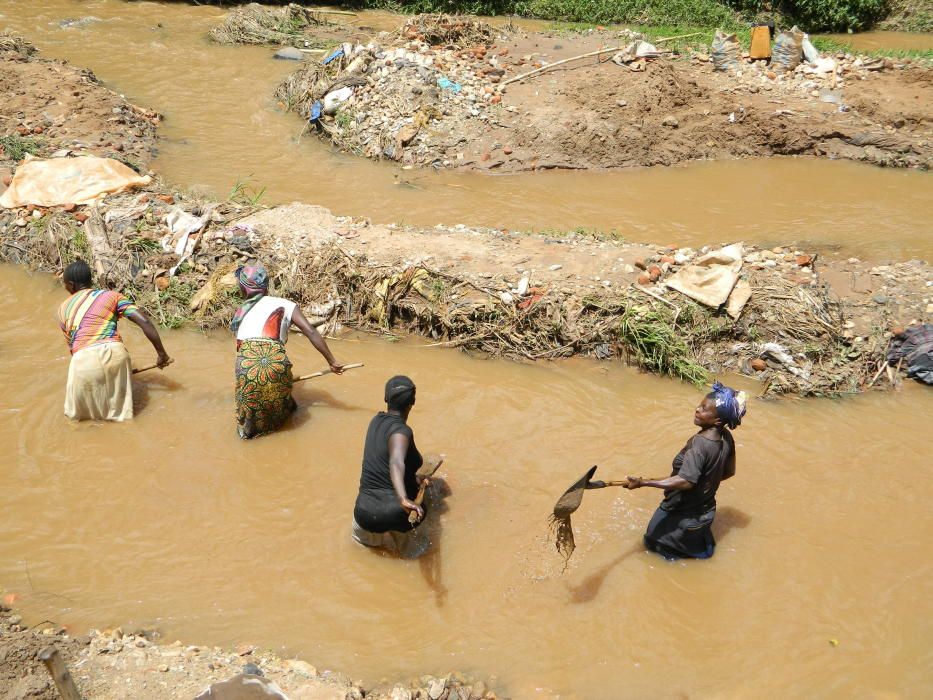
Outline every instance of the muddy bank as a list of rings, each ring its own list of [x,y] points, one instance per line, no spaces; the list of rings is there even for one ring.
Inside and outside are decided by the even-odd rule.
[[[74,67],[62,61],[45,59],[26,41],[10,36],[5,42],[0,34],[0,92],[3,96],[0,106],[0,175],[7,177],[15,163],[28,154],[42,157],[66,151],[75,154],[87,153],[116,159],[144,174],[156,151],[156,128],[162,118],[157,113],[132,104],[116,93],[103,86],[91,71]]]
[[[94,206],[28,207],[0,212],[0,255],[5,260],[55,272],[77,256],[92,260],[101,284],[125,290],[167,327],[194,322],[205,328],[225,325],[239,300],[230,272],[241,262],[259,257],[272,267],[274,291],[295,299],[332,335],[346,328],[392,333],[414,331],[443,345],[530,361],[584,354],[602,359],[619,357],[651,371],[694,382],[706,381],[711,373],[743,372],[764,380],[763,392],[827,395],[860,391],[875,373],[887,344],[886,331],[892,324],[925,319],[929,313],[929,267],[920,260],[879,267],[853,259],[824,262],[818,252],[785,247],[762,250],[750,245],[738,247],[732,284],[743,291],[715,304],[701,303],[668,287],[730,241],[714,241],[699,249],[639,244],[573,233],[545,236],[502,230],[437,227],[433,229],[372,225],[368,220],[334,216],[324,208],[298,204],[266,209],[255,207],[249,191],[239,191],[227,202],[206,201],[155,181],[143,191],[112,196]],[[90,133],[101,124],[97,110],[89,112],[87,124],[78,109],[70,115],[68,131],[48,130],[42,148],[63,157],[76,133]],[[54,81],[67,81],[80,72],[34,58],[25,63]],[[114,112],[109,143],[132,143],[139,128]],[[86,88],[114,101],[113,94],[89,80]],[[6,59],[23,66],[22,53]]]
[[[349,153],[411,165],[507,172],[544,169],[605,169],[773,155],[804,155],[860,161],[889,167],[929,168],[933,152],[929,105],[933,99],[933,70],[923,61],[861,58],[843,53],[830,55],[824,70],[802,65],[789,72],[745,59],[735,72],[715,71],[707,51],[659,43],[660,58],[616,62],[609,59],[640,36],[631,32],[531,33],[495,27],[469,19],[418,15],[392,34],[384,32],[367,44],[345,43],[326,64],[313,60],[285,81],[276,94],[283,106],[311,119],[324,136]],[[602,49],[605,53],[573,61],[512,83],[513,79],[542,67]]]
[[[501,697],[483,681],[473,681],[456,672],[440,678],[427,676],[385,687],[365,687],[338,673],[316,667],[302,659],[285,658],[247,643],[232,649],[191,645],[163,640],[158,630],[93,629],[86,635],[72,636],[67,629],[48,621],[29,626],[6,606],[0,606],[0,700],[56,700],[60,697],[38,654],[50,646],[60,652],[82,697],[104,700],[183,698],[189,700],[217,683],[222,683],[244,673],[265,678],[293,700],[359,700],[364,697],[391,700],[491,700]]]

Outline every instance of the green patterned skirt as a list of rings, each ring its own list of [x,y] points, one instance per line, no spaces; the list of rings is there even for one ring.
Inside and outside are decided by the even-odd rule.
[[[278,430],[297,407],[292,397],[292,366],[281,342],[267,339],[242,340],[238,349],[235,368],[236,384],[235,396],[238,432],[241,438],[247,439]]]

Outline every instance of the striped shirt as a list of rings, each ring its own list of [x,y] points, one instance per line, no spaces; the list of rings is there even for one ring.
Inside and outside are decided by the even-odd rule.
[[[118,318],[129,316],[137,312],[139,308],[120,293],[108,290],[83,289],[73,294],[60,306],[58,314],[59,324],[72,353],[95,344],[109,342],[123,342],[117,330]]]

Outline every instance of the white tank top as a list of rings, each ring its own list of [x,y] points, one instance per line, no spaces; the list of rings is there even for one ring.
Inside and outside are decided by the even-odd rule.
[[[269,296],[265,296],[256,303],[244,317],[241,322],[236,336],[237,340],[244,340],[262,338],[269,338],[286,343],[291,320],[296,304],[286,299]],[[267,327],[268,323],[278,309],[284,309],[277,329],[272,327]]]

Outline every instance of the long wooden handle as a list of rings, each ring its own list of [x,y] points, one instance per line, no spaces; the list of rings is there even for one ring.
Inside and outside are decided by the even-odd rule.
[[[293,383],[319,377],[322,376],[333,373],[334,370],[328,369],[300,376],[294,379],[293,378]],[[365,365],[362,363],[355,363],[351,364],[343,365],[343,370],[356,369]]]
[[[40,652],[38,657],[45,665],[57,688],[60,695],[63,700],[81,700],[81,697],[72,677],[65,664],[58,650],[53,647],[47,647]]]
[[[422,481],[414,501],[419,507],[423,502],[426,491],[426,489],[430,482],[429,478],[422,479]],[[418,512],[413,510],[409,512],[409,523],[413,525],[418,522]]]
[[[607,487],[620,486],[624,486],[628,483],[628,479],[620,481],[601,481],[597,480],[589,482],[586,488],[589,489],[598,489]]]
[[[158,363],[144,367],[133,369],[131,374],[137,374],[151,370],[159,367]],[[172,364],[174,361],[174,359],[170,359],[168,364]]]

